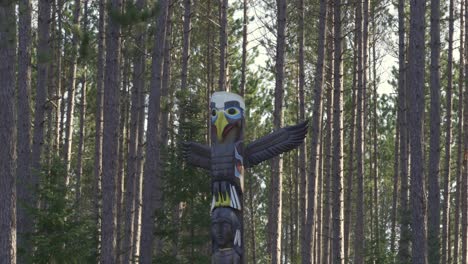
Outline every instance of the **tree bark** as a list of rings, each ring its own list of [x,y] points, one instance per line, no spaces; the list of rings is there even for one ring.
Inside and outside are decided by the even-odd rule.
[[[303,249],[302,253],[302,264],[312,264],[313,260],[313,234],[315,218],[314,219],[315,209],[315,191],[317,172],[319,140],[321,132],[322,102],[322,95],[324,75],[325,49],[326,41],[325,36],[327,20],[327,2],[324,0],[320,0],[319,34],[318,51],[315,77],[314,84],[314,101],[311,127],[312,131],[311,136],[310,169],[310,174],[307,183],[307,208],[304,244],[300,247]],[[299,26],[300,30],[300,56],[300,75],[302,80],[301,87],[304,87],[304,51],[303,49],[304,41],[303,37],[304,33],[304,22],[302,18]],[[301,15],[304,16],[303,2],[301,2]]]
[[[122,257],[123,263],[129,263],[134,245],[132,239],[136,231],[134,228],[135,214],[137,205],[134,201],[138,200],[136,196],[136,190],[139,186],[137,179],[138,154],[139,134],[139,119],[144,117],[139,115],[140,109],[140,93],[143,93],[145,82],[145,70],[146,61],[145,57],[146,27],[144,23],[136,25],[135,42],[138,49],[133,60],[133,84],[131,94],[131,100],[130,119],[128,145],[127,168],[127,174],[125,180],[124,214],[125,220],[122,249],[123,248]],[[142,11],[146,6],[146,0],[138,0],[136,4],[137,9]]]
[[[17,208],[17,249],[26,249],[30,248],[26,234],[32,232],[32,227],[31,220],[27,213],[25,206],[21,206],[21,202],[31,203],[32,199],[31,192],[27,187],[32,178],[30,165],[31,153],[31,115],[30,111],[31,103],[31,40],[31,14],[32,10],[30,0],[21,0],[19,4],[18,63],[18,83],[17,106],[17,122],[18,127],[17,148],[17,158],[21,161],[17,165],[17,182],[16,186],[17,190],[17,199],[19,202]],[[18,253],[18,263],[23,263],[26,261],[22,255]]]
[[[398,100],[399,123],[400,137],[400,175],[401,179],[400,188],[400,208],[399,213],[400,217],[400,237],[398,249],[398,259],[399,263],[406,264],[412,263],[409,249],[411,237],[410,230],[410,212],[408,206],[408,133],[407,115],[408,117],[407,104],[406,64],[405,47],[405,14],[404,12],[405,0],[398,0],[398,11],[399,47]]]
[[[76,202],[79,206],[81,198],[81,179],[83,172],[83,154],[85,151],[85,144],[84,146],[85,134],[86,106],[86,97],[87,77],[85,72],[82,77],[81,86],[81,91],[80,114],[80,121],[79,136],[78,153],[77,157],[76,186]]]
[[[219,0],[220,6],[220,60],[219,81],[218,85],[220,91],[228,91],[227,82],[227,68],[228,64],[227,55],[228,33],[227,23],[227,18],[228,0]]]
[[[323,182],[323,200],[322,229],[322,240],[321,259],[323,264],[327,264],[329,263],[331,248],[331,230],[330,226],[331,220],[331,192],[332,175],[331,171],[332,165],[331,161],[332,153],[332,140],[333,98],[333,87],[334,81],[333,77],[334,51],[333,47],[334,43],[333,33],[329,29],[327,36],[327,56],[328,60],[327,65],[326,79],[328,84],[326,96],[326,115],[325,132],[326,130],[323,146],[324,159]],[[327,22],[329,27],[333,28],[334,20],[334,14],[333,1],[329,1],[328,14],[328,20]]]
[[[192,4],[192,0],[184,0],[184,17],[183,28],[184,32],[183,37],[182,63],[181,80],[181,90],[184,91],[187,89],[188,69],[188,65],[190,57],[190,48],[191,32],[192,28],[191,27],[191,19],[192,13],[191,8]]]
[[[247,64],[247,54],[248,32],[248,25],[249,21],[248,12],[248,2],[247,0],[243,0],[243,19],[242,40],[242,52],[241,73],[241,79],[240,84],[239,93],[241,97],[244,97],[245,91],[246,82]]]
[[[465,81],[464,85],[465,89],[463,97],[463,134],[464,138],[463,169],[460,198],[461,198],[461,253],[460,251],[461,259],[461,263],[467,263],[468,261],[468,221],[468,178],[467,180],[468,172],[468,79],[465,77],[468,76],[468,65],[467,60],[465,60],[464,71]],[[465,23],[465,59],[468,51],[468,42],[466,41],[468,38],[468,23]],[[465,1],[465,22],[468,22],[468,1]]]
[[[159,121],[161,94],[162,78],[162,65],[164,57],[164,47],[166,31],[166,22],[168,11],[168,0],[160,0],[160,11],[157,17],[157,28],[154,41],[154,47],[153,51],[151,88],[149,100],[148,115],[147,141],[146,148],[146,161],[144,166],[143,185],[143,195],[142,220],[141,229],[146,231],[141,233],[140,250],[140,263],[144,264],[148,264],[152,262],[152,252],[154,237],[154,217],[160,212],[162,205],[162,200],[160,170],[158,162],[160,157],[160,149],[158,137],[160,133],[159,128]]]
[[[410,193],[412,208],[412,220],[411,224],[412,232],[412,264],[426,264],[426,244],[425,221],[424,181],[423,166],[424,168],[423,153],[423,125],[424,103],[424,51],[425,39],[424,35],[425,21],[425,0],[419,1],[415,0],[411,0],[410,5],[410,15],[411,19],[410,24],[409,55],[409,83],[408,104],[409,108],[408,117],[408,122],[410,141],[410,147],[411,159],[410,166],[411,182]]]
[[[71,56],[70,60],[71,62],[69,72],[68,80],[69,82],[67,98],[67,113],[65,130],[64,156],[67,170],[66,181],[67,186],[69,181],[70,164],[72,148],[73,128],[74,111],[75,103],[76,78],[77,72],[78,53],[80,38],[78,32],[74,32],[72,39],[72,43]],[[73,15],[73,23],[77,28],[80,24],[81,14],[81,0],[75,0]]]
[[[440,205],[439,182],[440,144],[440,124],[441,120],[440,99],[440,14],[440,0],[431,0],[431,23],[430,27],[431,35],[431,50],[430,85],[431,94],[430,123],[430,147],[429,160],[428,189],[428,229],[427,233],[428,237],[428,260],[430,264],[436,264],[440,262]]]
[[[450,223],[449,219],[450,207],[450,200],[451,198],[449,190],[451,170],[450,161],[451,163],[451,151],[452,129],[452,100],[453,72],[452,74],[453,66],[453,45],[454,23],[454,0],[450,0],[449,9],[449,28],[448,51],[447,77],[446,106],[447,110],[445,124],[445,159],[444,166],[443,197],[442,235],[442,244],[441,259],[442,263],[450,263],[450,256],[449,252],[451,249],[449,241],[450,239]]]
[[[8,1],[0,3],[0,62],[0,82],[3,86],[0,90],[0,128],[0,137],[2,144],[0,151],[0,232],[0,258],[2,263],[16,263],[16,190],[15,186],[16,160],[16,129],[15,106],[15,77],[16,55],[16,28],[15,1]]]
[[[116,180],[118,172],[118,152],[120,113],[120,47],[121,43],[120,36],[120,25],[112,16],[108,16],[108,20],[106,34],[106,62],[104,88],[104,95],[105,99],[103,107],[103,134],[102,167],[103,171],[102,182],[102,195],[103,199],[102,206],[102,240],[101,244],[102,252],[101,263],[106,264],[115,263],[116,259],[116,201]],[[110,3],[110,10],[120,15],[122,3],[121,0],[112,0]]]
[[[454,264],[458,264],[459,256],[459,247],[460,213],[461,180],[462,175],[463,157],[463,123],[465,122],[463,118],[463,104],[459,102],[458,107],[457,144],[457,159],[456,182],[455,204],[454,227],[454,238],[453,261]],[[465,1],[461,1],[460,8],[460,37],[459,56],[460,54],[459,63],[459,86],[458,95],[459,97],[458,101],[463,103],[463,90],[465,79],[464,66],[465,62],[464,47],[464,37],[465,39],[464,30],[465,25],[464,22],[464,13]]]
[[[268,234],[269,240],[269,251],[271,258],[272,264],[277,264],[281,262],[281,255],[282,207],[282,176],[283,162],[281,157],[276,157],[272,159],[269,201]],[[286,38],[285,32],[286,26],[286,12],[287,4],[285,0],[277,0],[277,30],[276,53],[276,61],[275,68],[276,72],[274,108],[273,118],[274,128],[277,129],[281,128],[283,121],[283,115],[284,79],[284,62]]]
[[[362,6],[361,2],[357,1],[356,19],[357,51],[357,100],[356,139],[357,179],[356,202],[356,218],[355,229],[354,252],[354,262],[357,264],[362,264],[364,260],[364,215],[365,217],[364,208],[364,138],[365,130],[364,126],[365,90],[364,77],[365,65],[365,61],[363,57],[364,49],[363,27]]]
[[[104,86],[104,73],[106,52],[105,51],[105,34],[106,8],[105,10],[106,0],[99,0],[99,14],[98,37],[97,73],[96,90],[96,101],[95,124],[95,138],[93,182],[93,217],[98,230],[97,229],[96,236],[97,244],[99,244],[101,231],[98,227],[101,225],[100,212],[100,199],[101,187],[102,165],[102,157],[103,125],[103,106],[104,102],[103,98]],[[95,250],[99,253],[99,247]]]

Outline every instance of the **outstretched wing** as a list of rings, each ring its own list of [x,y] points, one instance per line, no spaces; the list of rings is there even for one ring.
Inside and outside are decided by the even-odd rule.
[[[183,142],[183,156],[185,161],[191,165],[205,169],[210,169],[211,150],[209,146],[208,146],[193,142]]]
[[[308,129],[307,122],[306,121],[299,124],[282,128],[272,133],[254,141],[246,146],[244,154],[244,166],[248,168],[252,167],[266,160],[273,158],[273,157],[296,148],[303,143],[306,134]]]

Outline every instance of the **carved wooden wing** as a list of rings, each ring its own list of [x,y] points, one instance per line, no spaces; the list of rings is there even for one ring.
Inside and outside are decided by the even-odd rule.
[[[308,130],[307,121],[306,121],[299,124],[282,128],[272,133],[254,141],[247,145],[244,154],[244,166],[248,168],[252,167],[264,161],[272,158],[282,153],[287,152],[297,147],[302,144]]]
[[[190,164],[194,166],[209,170],[210,168],[211,150],[209,146],[193,142],[183,142],[183,156],[185,161]]]

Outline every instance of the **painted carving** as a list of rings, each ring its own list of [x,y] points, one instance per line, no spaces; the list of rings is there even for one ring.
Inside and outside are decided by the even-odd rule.
[[[193,142],[184,142],[184,157],[187,163],[210,171],[212,191],[211,218],[212,223],[211,230],[213,247],[212,264],[243,263],[243,224],[241,220],[243,211],[244,168],[249,168],[273,157],[296,148],[302,143],[307,132],[307,122],[292,126],[282,128],[249,144],[244,148],[243,142],[245,122],[244,118],[245,104],[242,98],[236,94],[225,92],[215,92],[211,99],[211,147]]]

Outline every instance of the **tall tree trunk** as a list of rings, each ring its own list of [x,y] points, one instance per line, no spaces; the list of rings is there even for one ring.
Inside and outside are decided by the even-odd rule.
[[[321,259],[323,264],[327,264],[329,263],[331,248],[330,246],[331,242],[330,230],[331,218],[331,192],[332,175],[331,170],[332,166],[331,162],[332,152],[331,144],[332,140],[333,98],[333,87],[334,81],[333,77],[334,51],[333,47],[334,43],[333,33],[329,29],[327,36],[327,56],[328,60],[327,65],[326,79],[328,84],[326,96],[326,115],[325,132],[326,130],[323,146],[324,159],[323,182],[323,200],[322,229],[322,247],[321,251],[322,255]],[[327,25],[332,28],[334,23],[334,14],[333,1],[329,1]]]
[[[465,122],[463,119],[463,104],[459,103],[458,106],[458,115],[457,138],[457,159],[456,182],[455,204],[454,227],[454,238],[453,261],[454,264],[458,264],[459,254],[459,246],[460,242],[459,238],[460,210],[461,183],[463,160],[463,123]],[[459,97],[458,101],[463,103],[463,88],[465,80],[464,65],[465,61],[464,48],[464,37],[465,39],[464,30],[464,2],[466,1],[461,1],[460,8],[460,37],[459,56],[460,54],[459,63],[459,88],[458,95]]]
[[[227,55],[228,54],[227,50],[228,36],[227,19],[228,11],[227,13],[228,5],[228,0],[219,0],[220,16],[220,56],[219,81],[218,85],[220,91],[228,91],[227,82],[227,68],[228,64]]]
[[[428,228],[427,232],[428,240],[428,260],[430,264],[436,264],[440,262],[440,207],[439,180],[440,146],[440,124],[441,120],[440,99],[440,14],[440,0],[431,0],[431,23],[430,27],[431,35],[431,53],[430,82],[431,95],[430,124],[430,147],[429,160],[428,189]]]
[[[307,213],[304,240],[305,244],[300,247],[304,250],[301,252],[303,264],[311,264],[313,261],[313,256],[312,252],[313,248],[313,234],[315,218],[314,219],[315,209],[315,188],[316,184],[318,155],[319,137],[321,133],[322,101],[322,93],[324,80],[325,44],[325,39],[327,19],[327,4],[326,0],[320,0],[319,35],[318,51],[314,86],[314,100],[313,113],[311,127],[312,131],[311,138],[310,169],[310,175],[307,182]],[[303,37],[304,33],[304,22],[302,18],[300,25],[300,55],[300,75],[302,80],[301,87],[304,87],[304,53],[303,49],[304,41]],[[301,15],[304,16],[303,2],[301,2]]]
[[[190,51],[191,29],[192,31],[191,25],[191,21],[192,13],[191,8],[192,4],[192,0],[184,0],[184,17],[183,28],[184,32],[183,37],[182,62],[181,81],[181,90],[187,90],[188,69],[188,65],[190,57]]]
[[[426,253],[425,211],[423,171],[424,163],[423,158],[423,148],[422,144],[423,138],[424,89],[424,51],[425,39],[424,35],[425,21],[425,0],[419,1],[411,0],[410,5],[410,15],[411,19],[410,24],[409,55],[409,79],[408,102],[409,109],[408,116],[408,122],[410,141],[410,146],[411,160],[410,164],[411,184],[410,193],[412,208],[412,264],[426,264]]]
[[[69,179],[70,166],[71,158],[72,147],[73,129],[73,125],[75,101],[76,79],[77,72],[78,52],[79,45],[80,39],[78,32],[74,32],[72,39],[72,43],[71,56],[70,60],[71,62],[69,72],[68,80],[69,82],[67,98],[67,113],[65,131],[64,156],[67,169],[66,182],[68,185]],[[77,28],[80,24],[81,14],[81,0],[76,0],[73,13],[73,23]]]
[[[283,162],[281,157],[276,157],[272,159],[269,201],[268,233],[269,241],[269,251],[271,258],[272,264],[277,264],[281,262],[281,254],[282,208],[282,176]],[[283,121],[283,115],[284,79],[284,62],[286,38],[285,32],[286,26],[286,13],[287,5],[286,0],[277,0],[277,30],[276,53],[276,61],[275,68],[276,72],[274,108],[273,118],[274,128],[277,129],[281,128]]]
[[[122,257],[123,263],[129,263],[134,246],[132,238],[134,237],[136,216],[136,207],[140,206],[134,202],[138,200],[136,194],[140,184],[137,180],[138,155],[139,141],[139,119],[144,117],[139,115],[140,109],[140,93],[143,93],[145,82],[145,68],[146,62],[145,57],[146,25],[142,23],[137,26],[135,34],[136,46],[139,47],[139,52],[136,52],[133,62],[133,81],[131,97],[130,122],[128,143],[127,170],[127,174],[125,180],[125,195],[124,199],[125,213],[125,221],[122,246],[123,250],[123,256]],[[136,5],[137,9],[141,10],[146,8],[146,0],[137,0]]]
[[[355,156],[355,148],[356,131],[355,133],[356,125],[357,89],[358,57],[357,59],[358,52],[357,45],[355,44],[355,48],[353,52],[353,67],[352,94],[351,105],[352,103],[351,118],[350,130],[349,139],[349,153],[348,157],[346,173],[347,177],[346,183],[345,194],[344,207],[345,205],[344,214],[344,253],[345,263],[349,263],[350,253],[350,242],[349,244],[351,229],[352,197],[354,182]],[[354,41],[353,43],[357,43],[357,34],[355,34]],[[355,25],[357,22],[357,16],[355,16]]]
[[[16,52],[16,19],[15,10],[16,6],[14,1],[8,1],[0,4],[0,48],[0,62],[0,82],[3,86],[0,90],[0,128],[0,136],[2,143],[0,150],[0,231],[0,258],[3,263],[16,263],[16,190],[15,186],[16,158],[16,129],[15,106],[15,86]]]
[[[141,229],[146,231],[141,233],[140,259],[140,263],[144,264],[148,264],[152,262],[152,252],[154,237],[154,217],[160,212],[162,205],[162,197],[161,182],[159,164],[160,149],[158,137],[160,132],[159,129],[159,120],[161,95],[163,59],[164,59],[164,47],[166,31],[166,20],[168,12],[168,0],[160,0],[160,11],[157,17],[157,28],[154,41],[154,46],[153,51],[151,88],[149,100],[148,115],[147,142],[146,147],[146,161],[144,166],[143,183],[143,193],[142,222]]]
[[[341,0],[334,0],[334,16],[335,20],[334,29],[334,75],[333,122],[333,139],[332,144],[333,148],[332,171],[333,180],[332,193],[333,208],[332,213],[332,223],[333,227],[332,240],[332,262],[335,264],[344,264],[343,247],[343,231],[343,175],[343,113],[343,99],[342,95],[343,89],[343,82],[342,75],[343,71],[342,48],[343,44],[342,39],[342,31]]]
[[[468,178],[467,180],[468,172],[468,106],[468,78],[465,77],[468,76],[468,65],[467,60],[465,60],[464,71],[465,71],[464,88],[465,88],[463,102],[463,126],[464,148],[463,171],[462,177],[460,199],[461,197],[461,253],[460,251],[461,259],[461,263],[467,263],[468,261],[468,221]],[[468,38],[468,23],[465,23],[465,58],[467,57],[468,49],[468,42],[466,41]],[[465,22],[468,22],[468,1],[465,1]]]
[[[362,22],[363,24],[362,13],[362,2],[357,1],[356,19],[357,51],[357,100],[356,139],[357,179],[356,202],[356,218],[355,229],[354,252],[354,262],[357,264],[362,264],[364,260],[364,204],[364,135],[365,131],[364,122],[365,92],[364,81],[365,61],[363,57],[364,47],[364,40],[362,34],[363,29]]]
[[[102,182],[102,194],[103,200],[102,207],[102,224],[101,228],[102,232],[102,255],[101,259],[103,264],[108,264],[115,263],[116,259],[116,218],[116,197],[115,180],[118,173],[118,152],[120,113],[120,49],[121,42],[120,37],[121,32],[119,23],[111,16],[109,16],[107,25],[106,36],[106,62],[104,88],[104,95],[105,99],[103,107],[104,120],[103,127],[103,134],[102,167],[103,171]],[[122,3],[121,0],[112,0],[110,3],[110,10],[120,15]]]
[[[104,90],[104,69],[106,52],[105,51],[105,40],[106,0],[99,0],[99,14],[98,37],[97,73],[96,90],[97,90],[95,120],[95,138],[93,182],[93,217],[97,227],[96,238],[98,247],[95,251],[99,252],[99,244],[102,230],[98,229],[101,223],[100,214],[100,200],[101,186],[102,164],[102,157],[103,125],[103,110],[104,98],[103,94]]]
[[[31,201],[25,201],[25,203],[33,208],[37,207],[38,203],[36,192],[38,188],[41,168],[41,156],[43,151],[44,139],[44,135],[45,113],[47,105],[47,91],[48,83],[49,59],[44,59],[49,56],[50,51],[49,42],[49,23],[51,15],[51,0],[41,0],[39,3],[38,30],[37,63],[37,83],[35,101],[36,102],[34,114],[34,126],[33,141],[31,159],[31,172],[32,172],[30,184],[31,191]],[[27,223],[25,223],[27,230],[33,230],[34,223],[32,217],[28,217]],[[31,244],[29,248],[25,248],[26,252],[34,252]]]
[[[400,119],[400,114],[398,110],[396,112],[397,119],[395,125],[396,129],[394,151],[394,170],[392,200],[391,219],[390,244],[390,250],[392,258],[392,263],[395,263],[396,243],[396,233],[397,215],[399,184],[399,178],[398,180],[400,164],[399,160],[400,156],[399,152],[400,136],[400,129],[399,125]]]
[[[306,230],[307,216],[307,189],[308,183],[306,173],[306,143],[303,143],[299,148],[299,178],[300,176],[299,184],[299,207],[301,210],[299,214],[300,234],[300,245],[309,245],[312,240],[306,238],[307,234]],[[304,0],[299,0],[299,23],[298,27],[299,61],[299,89],[298,93],[299,101],[299,118],[302,122],[305,118],[305,98],[304,94],[305,80],[304,46],[305,45],[304,36],[304,25],[305,9]],[[300,247],[301,259],[304,263],[306,260],[308,254],[305,252],[313,249],[303,246]],[[326,20],[322,23],[327,23]]]
[[[31,87],[31,16],[32,9],[30,0],[20,0],[19,4],[18,65],[18,83],[17,106],[17,122],[18,127],[17,148],[17,157],[20,162],[17,165],[17,185],[16,183],[18,204],[17,211],[17,248],[20,249],[32,248],[28,245],[28,241],[26,234],[32,232],[32,225],[25,206],[21,206],[22,202],[26,202],[26,204],[32,200],[31,192],[27,187],[31,179],[31,170],[30,166],[31,152],[31,115],[30,111]],[[18,263],[23,263],[26,261],[23,255],[18,253]]]
[[[400,217],[400,237],[398,249],[398,262],[402,264],[407,264],[411,263],[411,258],[409,249],[411,236],[410,231],[410,212],[408,206],[408,127],[407,118],[408,114],[407,107],[407,86],[406,77],[405,34],[405,14],[404,12],[405,0],[398,0],[398,11],[399,47],[398,100],[399,126],[400,134],[400,175],[401,179],[400,188],[400,208],[399,213]]]
[[[121,263],[122,257],[122,235],[123,197],[125,162],[128,143],[127,141],[128,135],[127,134],[128,129],[129,101],[128,95],[129,87],[129,75],[130,67],[129,59],[126,53],[127,52],[127,48],[122,40],[122,46],[121,50],[122,56],[122,83],[122,88],[120,91],[120,112],[118,150],[118,167],[116,181],[116,251],[116,263]]]
[[[81,179],[83,172],[83,154],[85,151],[85,147],[84,143],[85,137],[85,131],[86,109],[86,96],[87,78],[86,73],[83,73],[81,84],[81,90],[80,121],[79,136],[79,140],[77,160],[76,183],[76,201],[79,206],[81,198]]]
[[[81,198],[81,177],[83,173],[83,154],[85,151],[85,146],[84,144],[86,131],[85,133],[86,108],[86,103],[87,77],[87,67],[85,62],[85,66],[83,68],[81,87],[81,99],[80,118],[79,141],[77,163],[77,168],[76,201],[79,206]],[[83,25],[83,30],[84,34],[89,34],[87,33],[88,27],[88,17],[89,13],[88,0],[84,0],[84,9],[83,13],[84,18]],[[82,54],[82,59],[86,61],[88,59],[86,54]]]
[[[447,109],[445,125],[445,131],[446,135],[445,142],[445,159],[444,166],[443,197],[442,235],[442,244],[441,259],[442,263],[450,263],[450,256],[449,252],[451,249],[449,241],[450,239],[450,218],[449,214],[450,210],[450,198],[451,198],[449,190],[450,180],[451,145],[452,135],[452,97],[453,75],[452,71],[453,69],[453,45],[454,23],[454,0],[450,0],[449,9],[449,28],[448,51],[447,77],[446,106]]]
[[[248,24],[249,20],[248,13],[248,2],[247,0],[243,0],[243,19],[242,40],[242,53],[241,74],[241,80],[240,84],[239,93],[244,98],[246,82],[247,62],[247,54],[248,32]]]

